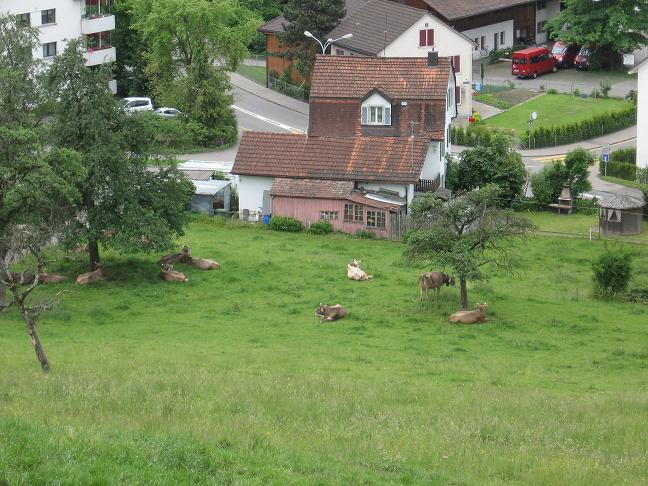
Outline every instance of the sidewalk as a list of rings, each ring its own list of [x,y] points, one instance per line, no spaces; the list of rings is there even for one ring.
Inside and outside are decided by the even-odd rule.
[[[229,76],[231,84],[236,87],[268,101],[308,116],[309,112],[309,108],[308,103],[303,102],[277,92],[258,83],[247,78],[236,72],[231,72]]]

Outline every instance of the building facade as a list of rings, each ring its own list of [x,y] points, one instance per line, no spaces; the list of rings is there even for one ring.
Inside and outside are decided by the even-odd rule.
[[[18,15],[21,21],[39,30],[40,46],[33,51],[34,58],[43,60],[46,64],[52,61],[56,55],[63,51],[70,39],[83,38],[87,45],[84,55],[88,66],[93,66],[116,60],[116,51],[110,42],[111,31],[115,30],[115,17],[112,13],[111,0],[34,0],[30,2],[23,0],[2,0],[1,7],[3,12]],[[116,93],[116,82],[111,80],[110,85],[112,91]]]
[[[637,108],[637,156],[636,163],[638,168],[648,168],[648,57],[629,72],[638,75]]]

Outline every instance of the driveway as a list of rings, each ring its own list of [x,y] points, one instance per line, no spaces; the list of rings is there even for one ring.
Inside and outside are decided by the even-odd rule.
[[[574,89],[578,89],[582,93],[590,93],[595,89],[600,89],[600,82],[604,80],[611,84],[610,96],[625,97],[631,89],[637,91],[637,76],[627,77],[620,73],[607,74],[600,72],[580,71],[574,68],[560,70],[556,73],[543,74],[536,79],[518,79],[511,75],[511,66],[510,61],[504,61],[491,65],[484,61],[485,74],[484,84],[505,85],[509,82],[514,83],[515,87],[538,90],[542,87],[546,90],[554,89],[560,92],[569,93]],[[476,60],[473,64],[473,81],[478,81],[480,77],[480,61]]]

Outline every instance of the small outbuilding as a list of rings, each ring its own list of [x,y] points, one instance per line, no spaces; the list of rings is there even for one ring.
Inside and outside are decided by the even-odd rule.
[[[640,199],[626,195],[620,194],[601,200],[599,203],[600,208],[599,213],[599,224],[603,234],[622,235],[634,235],[643,232],[643,220],[645,203]]]
[[[229,180],[208,180],[204,181],[196,180],[192,180],[195,190],[190,205],[190,211],[200,213],[206,213],[212,215],[220,213],[228,215],[230,211],[231,197],[231,184]]]

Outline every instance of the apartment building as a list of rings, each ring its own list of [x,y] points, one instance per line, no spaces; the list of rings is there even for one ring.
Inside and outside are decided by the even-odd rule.
[[[47,63],[64,50],[69,40],[81,37],[86,41],[87,47],[84,53],[86,60],[86,65],[93,66],[116,60],[116,51],[110,42],[111,31],[115,29],[115,17],[112,13],[111,6],[111,0],[2,0],[0,5],[2,12],[18,15],[22,22],[40,30],[40,46],[34,50],[34,57],[43,60]],[[116,83],[113,79],[110,83],[111,91],[116,92]]]

